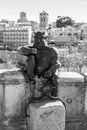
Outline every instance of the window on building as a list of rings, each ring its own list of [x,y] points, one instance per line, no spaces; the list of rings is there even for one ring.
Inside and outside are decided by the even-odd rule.
[[[45,18],[44,16],[44,20],[45,22]]]
[[[62,36],[64,34],[61,33],[58,35]]]
[[[43,21],[43,18],[41,18],[41,21]]]

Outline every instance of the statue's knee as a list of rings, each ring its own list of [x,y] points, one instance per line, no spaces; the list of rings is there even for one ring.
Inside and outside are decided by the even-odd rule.
[[[58,86],[58,76],[57,75],[53,75],[51,79],[51,81],[54,86]]]
[[[52,77],[53,82],[54,81],[57,81],[58,80],[58,76],[54,74]]]
[[[34,56],[29,56],[26,61],[27,64],[31,64],[35,65],[35,60]]]

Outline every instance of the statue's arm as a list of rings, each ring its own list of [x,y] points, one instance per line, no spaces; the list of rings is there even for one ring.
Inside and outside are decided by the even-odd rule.
[[[60,66],[58,59],[58,56],[56,52],[52,49],[51,50],[51,64],[49,69],[45,72],[44,73],[44,77],[48,78],[52,76],[54,74],[55,74],[56,71]]]
[[[18,48],[17,51],[20,55],[30,56],[28,55],[32,54],[36,54],[37,53],[37,49],[27,46],[22,46]]]

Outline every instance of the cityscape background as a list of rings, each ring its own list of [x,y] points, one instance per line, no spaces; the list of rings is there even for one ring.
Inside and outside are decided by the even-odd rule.
[[[71,130],[87,130],[87,13],[87,0],[35,0],[1,0],[0,3],[0,130],[16,130],[39,129],[43,130],[44,128],[52,130],[52,129]],[[18,50],[22,46],[21,51],[23,48],[23,46],[32,46],[35,42],[34,36],[36,31],[44,32],[45,36],[44,42],[49,48],[56,50],[56,54],[58,55],[58,58],[51,55],[51,61],[53,56],[56,60],[56,64],[47,68],[45,74],[52,76],[49,79],[43,78],[45,76],[39,76],[34,73],[33,81],[28,79],[30,78],[27,75],[29,68],[36,67],[35,64],[37,64],[40,59],[39,52],[38,48],[34,48],[34,50],[38,49],[36,54],[36,50],[33,56],[33,61],[35,57],[35,63],[33,67],[31,62],[31,64],[25,68],[27,62],[31,61],[32,55],[31,53],[29,59],[28,57],[29,55],[20,54]],[[39,103],[36,99],[36,103],[31,105],[33,96],[34,98],[38,98],[45,94],[53,95],[53,90],[56,90],[55,84],[51,82],[53,80],[57,82],[54,78],[58,79],[58,96],[52,99],[60,99],[58,106],[57,100],[51,102],[50,98],[43,98]],[[44,51],[44,47],[42,47],[40,52],[42,60],[46,57],[45,53],[41,51]],[[57,66],[57,61],[60,66],[56,72],[56,76],[53,71],[56,70],[55,66]],[[52,75],[50,73],[50,67],[52,71]],[[44,99],[47,99],[46,104]],[[42,89],[43,94],[40,93]],[[27,115],[25,114],[29,114],[29,119]],[[45,66],[43,65],[41,69]],[[50,58],[47,60],[50,61]],[[51,92],[51,88],[53,89]],[[46,54],[49,55],[50,53]]]
[[[87,8],[86,10],[87,1],[85,0],[60,0],[62,1],[57,0],[45,1],[47,0],[42,1],[38,0],[36,1],[32,0],[32,1],[27,0],[23,1],[17,0],[13,1],[9,0],[5,2],[6,1],[2,0],[0,6],[1,4],[0,13],[0,50],[3,50],[4,50],[4,58],[2,55],[3,55],[2,51],[1,52],[1,59],[5,60],[0,62],[6,62],[6,55],[7,57],[6,51],[17,51],[18,47],[23,46],[29,45],[33,45],[34,41],[33,32],[39,31],[46,32],[47,36],[46,42],[47,42],[49,46],[54,46],[58,49],[58,53],[59,59],[61,63],[61,71],[76,71],[80,72],[84,71],[87,72],[87,44],[87,20],[86,16]],[[8,55],[7,60],[10,62],[8,59],[10,59]],[[13,61],[14,62],[17,60]]]
[[[5,19],[12,20],[16,21],[19,15],[20,11],[23,11],[27,13],[27,16],[29,20],[33,20],[39,22],[39,18],[38,16],[39,12],[42,12],[44,10],[49,13],[49,22],[52,22],[56,20],[58,15],[63,16],[67,16],[71,17],[78,22],[87,22],[86,11],[87,13],[87,0],[43,0],[45,1],[41,0],[21,0],[23,1],[19,0],[1,0],[0,5],[0,19],[4,18]]]

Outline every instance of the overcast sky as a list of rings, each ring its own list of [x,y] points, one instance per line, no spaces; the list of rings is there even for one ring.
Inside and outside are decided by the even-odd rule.
[[[41,13],[44,9],[49,15],[49,22],[57,21],[56,20],[58,15],[59,16],[68,16],[72,18],[76,21],[79,22],[77,21],[83,22],[87,22],[87,0],[0,0],[0,21],[3,17],[4,19],[13,20],[17,20],[19,18],[21,10],[22,11],[26,12],[26,13],[28,20],[33,20],[39,22],[39,13]]]

